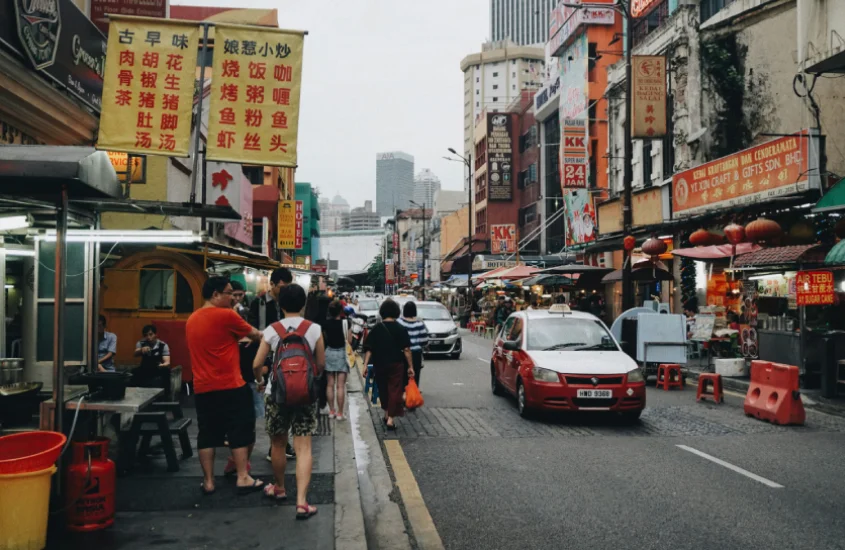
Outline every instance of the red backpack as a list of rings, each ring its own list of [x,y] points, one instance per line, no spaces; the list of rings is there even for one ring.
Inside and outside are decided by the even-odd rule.
[[[305,335],[313,323],[303,319],[296,329],[286,329],[280,322],[276,322],[271,325],[280,337],[280,341],[274,355],[273,366],[273,373],[272,398],[276,404],[288,407],[302,407],[312,405],[318,399],[318,384],[319,372],[311,349]]]

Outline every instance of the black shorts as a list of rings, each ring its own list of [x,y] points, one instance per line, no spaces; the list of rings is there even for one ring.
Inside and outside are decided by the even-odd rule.
[[[215,391],[195,395],[198,427],[197,449],[223,447],[227,438],[231,449],[247,447],[255,442],[255,414],[251,388],[247,384],[239,388]]]

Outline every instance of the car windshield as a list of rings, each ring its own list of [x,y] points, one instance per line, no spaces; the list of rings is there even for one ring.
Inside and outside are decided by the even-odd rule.
[[[374,300],[359,300],[358,305],[358,310],[370,311],[378,309],[378,303]]]
[[[448,310],[442,306],[434,306],[418,305],[417,307],[418,317],[424,320],[451,320]]]
[[[601,350],[618,350],[610,334],[600,322],[595,320],[551,316],[545,319],[531,319],[528,325],[527,344],[528,350],[561,350],[578,351]]]

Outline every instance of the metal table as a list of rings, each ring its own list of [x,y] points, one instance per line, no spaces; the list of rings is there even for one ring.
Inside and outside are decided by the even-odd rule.
[[[146,407],[165,391],[160,388],[149,388],[127,387],[124,398],[119,400],[87,399],[82,402],[80,410],[119,413],[137,413]],[[70,410],[76,410],[79,399],[87,390],[87,386],[65,386],[65,409]],[[52,430],[52,424],[54,403],[51,399],[41,403],[41,420],[40,429],[45,430]]]

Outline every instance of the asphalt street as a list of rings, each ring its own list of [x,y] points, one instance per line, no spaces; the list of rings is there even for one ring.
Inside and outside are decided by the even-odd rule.
[[[780,427],[744,416],[740,397],[728,396],[726,404],[695,403],[695,387],[669,392],[648,388],[648,405],[639,424],[629,427],[612,418],[594,416],[519,418],[513,398],[491,395],[489,373],[491,341],[465,335],[461,360],[427,360],[420,380],[426,406],[400,420],[396,433],[385,433],[380,421],[375,423],[379,438],[398,440],[438,533],[446,549],[680,549],[725,548],[845,549],[845,419],[808,410],[806,427]]]

